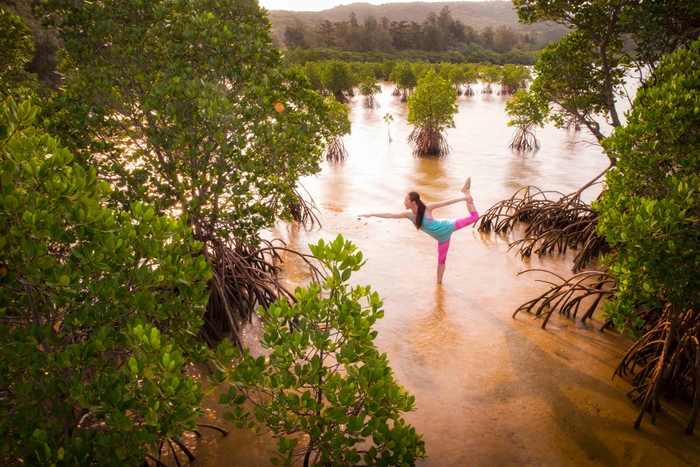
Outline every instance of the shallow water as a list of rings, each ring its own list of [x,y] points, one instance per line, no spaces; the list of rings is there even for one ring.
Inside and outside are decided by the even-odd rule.
[[[364,110],[359,96],[350,105],[353,134],[344,138],[350,157],[343,164],[324,164],[322,174],[302,181],[318,205],[322,228],[308,233],[293,226],[281,225],[272,233],[300,251],[320,238],[332,239],[339,233],[354,242],[368,259],[366,266],[350,280],[371,285],[384,299],[385,317],[376,324],[378,348],[387,354],[400,384],[416,397],[417,410],[405,416],[424,436],[428,457],[423,466],[555,465],[560,466],[675,466],[700,464],[700,437],[683,435],[689,409],[687,405],[666,403],[654,426],[647,415],[639,432],[631,426],[638,412],[625,396],[630,387],[625,380],[610,377],[631,341],[609,332],[599,333],[599,321],[583,324],[554,315],[545,331],[526,313],[511,317],[517,306],[547,289],[538,273],[516,274],[530,268],[546,268],[565,276],[570,275],[572,253],[522,260],[508,249],[509,237],[481,234],[470,226],[453,234],[443,286],[435,285],[436,241],[412,228],[410,221],[356,217],[363,212],[402,212],[405,192],[416,189],[427,202],[458,197],[466,176],[472,176],[472,193],[479,213],[526,185],[567,193],[575,190],[606,168],[607,160],[586,132],[569,132],[549,127],[537,131],[542,147],[536,154],[520,155],[507,148],[514,131],[506,126],[505,97],[481,94],[458,98],[459,112],[447,138],[453,152],[443,158],[416,158],[406,140],[412,128],[406,124],[407,108],[390,96],[391,87],[385,85],[379,97],[380,109]],[[265,466],[275,449],[266,437],[252,438],[230,426],[232,433],[225,438],[203,428],[203,438],[188,440],[198,458],[192,466]],[[435,211],[436,217],[456,218],[467,215],[463,202]],[[306,278],[292,263],[288,275],[290,286]],[[395,116],[390,128],[392,143],[387,138],[386,112]],[[216,405],[210,402],[208,423],[218,418]],[[599,194],[599,186],[583,194],[588,202]],[[250,343],[255,344],[255,329],[248,329]]]

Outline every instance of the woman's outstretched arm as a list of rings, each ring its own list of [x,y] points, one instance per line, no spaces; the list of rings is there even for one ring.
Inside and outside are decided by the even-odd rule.
[[[360,217],[364,217],[368,218],[369,217],[392,218],[398,218],[396,219],[405,218],[409,218],[409,213],[407,212],[404,212],[400,213],[377,213],[361,214]]]

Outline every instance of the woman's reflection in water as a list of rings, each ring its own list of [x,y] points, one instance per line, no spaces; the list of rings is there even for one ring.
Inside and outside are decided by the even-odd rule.
[[[452,364],[451,356],[461,343],[460,335],[464,333],[460,332],[460,322],[450,315],[458,311],[453,307],[445,304],[448,293],[444,288],[437,286],[434,290],[433,300],[426,312],[412,327],[412,341],[414,348],[414,355],[425,362],[431,368],[446,367]]]

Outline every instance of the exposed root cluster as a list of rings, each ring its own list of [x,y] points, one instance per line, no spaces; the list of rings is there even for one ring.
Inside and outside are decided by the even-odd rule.
[[[166,454],[163,449],[167,446],[178,467],[182,465],[176,449],[176,445],[182,453],[184,453],[190,462],[196,461],[196,457],[182,441],[180,438],[168,438],[159,444],[158,451],[158,456],[147,454],[147,461],[144,461],[143,467],[147,467],[150,465],[148,461],[152,461],[158,467],[168,467],[168,465],[161,460],[164,454]],[[230,433],[226,430],[218,426],[207,424],[198,424],[196,426],[209,428],[219,432],[225,437]],[[198,438],[202,437],[201,432],[197,429],[193,431]]]
[[[399,97],[401,94],[401,90],[398,86],[396,87],[395,87],[391,94],[391,95],[395,97]]]
[[[348,157],[348,153],[345,147],[343,142],[342,137],[338,136],[330,143],[326,151],[326,160],[330,162],[342,162]]]
[[[486,83],[486,85],[481,89],[481,93],[484,94],[491,94],[493,93],[493,89],[492,88],[491,83]]]
[[[296,188],[294,191],[296,200],[288,206],[291,215],[294,221],[302,225],[307,231],[312,229],[317,224],[322,227],[317,215],[318,210],[313,199],[308,192],[302,187],[310,199],[307,200]]]
[[[579,131],[581,130],[581,123],[579,119],[577,117],[573,116],[568,116],[565,121],[564,123],[564,127],[568,130]]]
[[[380,105],[378,101],[375,97],[374,95],[368,95],[364,97],[363,102],[363,107],[366,108],[371,109],[376,108],[380,108]]]
[[[415,155],[441,156],[449,153],[450,148],[443,133],[431,127],[415,127],[408,138],[408,142],[413,142],[415,146],[413,153]]]
[[[535,135],[535,126],[532,124],[519,126],[514,136],[509,145],[510,148],[519,151],[532,151],[540,148],[540,144]]]
[[[616,375],[630,377],[633,388],[627,395],[641,408],[634,425],[636,429],[640,427],[645,412],[650,411],[653,424],[660,409],[660,396],[662,391],[668,400],[677,397],[690,401],[692,405],[692,410],[686,430],[689,435],[693,432],[700,409],[700,316],[700,310],[686,309],[678,310],[668,304],[663,307],[639,312],[638,316],[645,321],[643,338],[631,347],[615,371]]]
[[[520,189],[510,199],[502,201],[491,207],[479,220],[479,230],[485,232],[509,233],[519,221],[528,223],[523,237],[511,243],[509,248],[516,248],[521,257],[530,257],[533,252],[540,256],[555,250],[563,252],[570,248],[579,250],[574,262],[573,272],[579,271],[590,261],[610,250],[604,238],[598,235],[596,230],[599,214],[581,200],[579,191],[565,196],[558,192],[544,192],[535,187],[529,186]],[[553,194],[557,195],[559,199],[554,200],[547,198]]]
[[[550,317],[555,310],[560,314],[575,319],[581,306],[585,306],[580,318],[583,323],[592,316],[602,300],[610,300],[616,291],[614,278],[605,272],[595,271],[584,271],[566,279],[550,271],[541,269],[530,269],[517,274],[536,271],[550,274],[556,277],[559,283],[543,280],[538,281],[550,284],[551,288],[539,296],[521,305],[514,313],[513,318],[521,311],[525,311],[529,313],[534,313],[536,318],[543,318],[541,328],[545,328]],[[610,326],[612,322],[606,322],[602,328]]]
[[[524,88],[524,86],[523,86],[519,84],[515,85],[501,85],[497,94],[498,95],[508,96],[509,95],[515,95],[519,90]]]
[[[263,239],[258,247],[238,240],[228,242],[220,241],[204,250],[205,257],[211,263],[212,277],[209,284],[211,292],[204,317],[204,324],[200,330],[200,337],[211,346],[229,336],[235,344],[242,348],[241,331],[239,321],[244,320],[250,322],[258,307],[268,308],[272,303],[281,297],[286,297],[290,300],[294,300],[293,294],[286,289],[278,279],[281,260],[280,254],[283,250],[304,258],[314,272],[318,269],[313,264],[313,258],[296,252],[285,247]]]
[[[469,97],[476,95],[473,89],[470,85],[466,85],[463,91],[463,95]]]

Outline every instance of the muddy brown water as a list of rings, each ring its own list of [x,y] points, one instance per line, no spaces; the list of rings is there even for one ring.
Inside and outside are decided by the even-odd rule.
[[[398,382],[416,397],[417,410],[404,417],[424,436],[428,458],[420,466],[669,466],[700,465],[700,437],[683,434],[690,407],[681,403],[666,403],[654,426],[647,415],[640,430],[632,428],[637,411],[624,394],[631,388],[626,380],[612,377],[615,368],[631,341],[612,332],[600,333],[598,320],[584,324],[555,315],[543,331],[539,321],[524,312],[512,318],[515,308],[546,289],[545,275],[517,273],[532,268],[545,268],[569,277],[573,253],[522,260],[507,248],[512,237],[482,234],[470,226],[453,234],[443,286],[435,285],[436,241],[412,228],[410,221],[356,217],[364,212],[402,212],[405,192],[417,189],[428,202],[458,197],[466,176],[472,176],[472,193],[480,213],[526,184],[569,194],[607,167],[607,160],[588,134],[547,127],[536,132],[542,146],[536,154],[521,155],[507,149],[514,130],[506,126],[505,98],[495,95],[460,96],[456,127],[447,131],[451,154],[441,158],[416,158],[406,140],[412,128],[406,124],[407,108],[392,98],[390,85],[384,85],[378,110],[363,109],[359,95],[349,104],[354,133],[344,138],[350,157],[341,164],[324,164],[321,174],[302,181],[318,205],[322,228],[309,232],[282,224],[269,235],[281,238],[300,251],[320,238],[333,239],[338,233],[354,242],[369,261],[350,281],[371,285],[384,299],[385,317],[376,324],[378,348],[387,354]],[[189,436],[187,442],[198,457],[192,466],[266,466],[274,451],[274,442],[265,436],[252,438],[229,425],[231,434],[225,438],[205,428],[201,439]],[[434,211],[436,217],[456,218],[467,215],[463,202]],[[286,279],[291,287],[308,278],[290,259]],[[221,416],[214,401],[208,401],[204,422],[214,423]],[[247,338],[253,348],[257,345],[256,326],[247,328]],[[393,114],[390,143],[383,116]],[[601,189],[596,186],[583,195],[587,201],[595,198]]]

